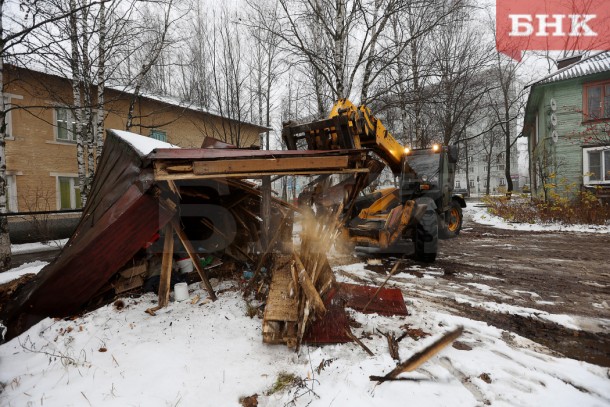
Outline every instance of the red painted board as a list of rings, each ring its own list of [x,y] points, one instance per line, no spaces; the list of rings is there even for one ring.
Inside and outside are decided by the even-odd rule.
[[[407,309],[403,297],[401,290],[394,288],[383,288],[367,308],[365,313],[377,313],[381,315],[408,315]],[[361,312],[379,287],[358,285],[345,283],[339,283],[339,291],[338,295],[345,301],[345,306],[349,307]]]
[[[349,328],[349,323],[342,299],[337,294],[337,290],[333,288],[325,297],[325,304],[327,311],[324,317],[313,322],[305,333],[303,343],[316,344],[347,343],[352,341],[344,331]]]

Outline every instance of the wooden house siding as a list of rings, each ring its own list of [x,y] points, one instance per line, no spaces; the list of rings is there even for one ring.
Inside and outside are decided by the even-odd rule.
[[[529,109],[526,113],[524,127],[529,133],[530,170],[532,182],[533,193],[541,197],[544,192],[539,181],[534,180],[537,176],[534,172],[535,163],[533,162],[542,152],[542,147],[546,148],[552,163],[551,171],[556,173],[556,178],[551,182],[558,185],[556,192],[573,196],[581,187],[583,183],[583,141],[581,135],[587,127],[583,123],[583,90],[585,84],[610,78],[610,71],[597,74],[544,84],[535,85],[531,91]],[[555,100],[557,104],[556,114],[557,124],[554,129],[558,132],[558,141],[553,143],[551,124],[551,99]],[[538,128],[538,145],[536,142],[535,117],[537,113],[539,123]]]

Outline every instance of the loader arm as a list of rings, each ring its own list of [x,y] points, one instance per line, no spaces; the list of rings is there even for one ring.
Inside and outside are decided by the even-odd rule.
[[[371,149],[391,169],[394,174],[398,175],[403,171],[402,160],[405,149],[384,126],[382,122],[373,115],[368,107],[363,105],[358,107],[347,99],[339,99],[330,111],[329,118],[308,123],[295,125],[288,123],[284,125],[282,136],[289,149],[297,149],[301,140],[305,140],[307,145],[302,147],[313,150],[326,149]]]

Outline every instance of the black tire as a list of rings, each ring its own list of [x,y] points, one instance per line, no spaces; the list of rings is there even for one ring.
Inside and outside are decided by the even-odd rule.
[[[452,200],[450,204],[449,208],[444,214],[444,221],[440,222],[439,230],[439,234],[441,239],[447,239],[452,238],[458,236],[461,230],[463,221],[463,216],[462,209],[460,205],[456,200]]]
[[[415,259],[422,262],[431,263],[435,261],[436,259],[438,248],[438,221],[436,212],[433,210],[427,210],[416,227],[414,241],[415,255]]]

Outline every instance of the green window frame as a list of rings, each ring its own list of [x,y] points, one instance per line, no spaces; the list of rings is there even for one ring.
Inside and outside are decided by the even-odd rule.
[[[60,176],[58,179],[59,209],[78,209],[82,208],[82,203],[79,183],[77,177],[69,177]]]
[[[167,142],[167,132],[162,130],[154,129],[152,129],[150,133],[150,137],[152,138],[160,141]]]

